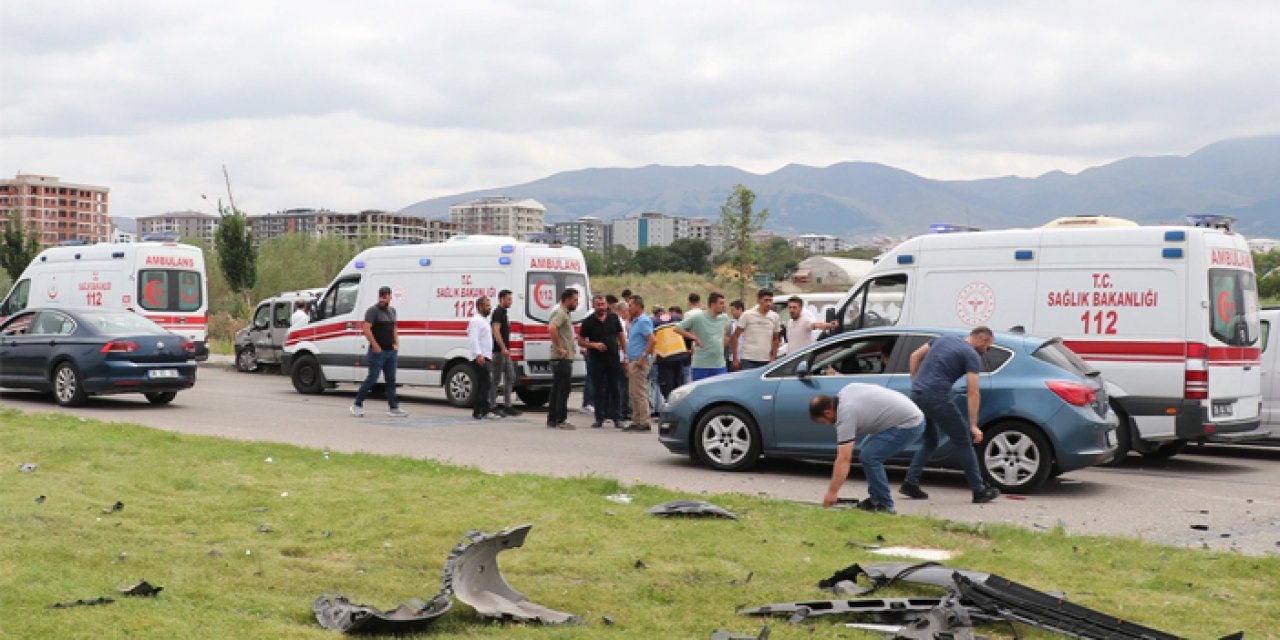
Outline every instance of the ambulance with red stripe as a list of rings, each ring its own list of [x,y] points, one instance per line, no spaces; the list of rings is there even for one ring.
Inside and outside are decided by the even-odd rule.
[[[47,248],[38,254],[19,277],[0,305],[0,320],[28,307],[65,307],[127,309],[144,316],[166,329],[195,343],[197,360],[208,358],[208,314],[206,272],[203,251],[198,247],[178,243],[176,237],[166,236],[161,239],[130,243],[71,244]]]
[[[1188,216],[1187,226],[1141,226],[1111,217],[1084,216],[1061,219],[1042,228],[983,231],[941,229],[906,241],[880,257],[869,273],[851,290],[834,316],[843,330],[882,325],[989,326],[1000,331],[1019,327],[1033,335],[1062,337],[1065,344],[1101,372],[1122,427],[1116,431],[1119,461],[1131,449],[1151,458],[1176,455],[1188,441],[1207,439],[1231,441],[1266,435],[1260,421],[1261,371],[1259,304],[1251,254],[1244,238],[1230,230],[1232,219],[1221,216]]]
[[[547,323],[562,291],[570,287],[580,291],[580,304],[571,316],[576,323],[591,312],[589,283],[584,257],[578,248],[520,242],[509,236],[457,236],[441,243],[380,246],[362,251],[346,265],[317,302],[310,323],[291,328],[285,340],[282,367],[300,393],[318,393],[341,384],[359,385],[368,373],[365,356],[368,345],[361,331],[366,310],[376,303],[379,287],[390,286],[400,340],[397,375],[397,385],[444,387],[448,401],[455,406],[471,406],[476,379],[468,348],[467,325],[474,313],[477,298],[487,295],[496,307],[498,293],[503,289],[513,291],[513,302],[508,312],[512,358],[516,371],[515,391],[524,404],[536,407],[546,403],[551,383],[551,344]],[[585,362],[575,361],[572,375],[578,383],[585,378]]]

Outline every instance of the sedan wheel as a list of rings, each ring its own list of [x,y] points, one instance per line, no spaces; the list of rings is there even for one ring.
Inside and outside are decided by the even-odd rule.
[[[80,379],[78,369],[72,364],[68,362],[62,362],[55,368],[52,381],[55,399],[58,404],[64,406],[78,406],[87,403],[88,397],[84,390]]]
[[[143,394],[150,403],[160,405],[165,405],[171,403],[176,398],[177,392],[151,392]]]
[[[714,469],[725,471],[736,471],[749,469],[760,457],[761,445],[758,430],[750,416],[740,409],[730,406],[714,407],[705,414],[699,422],[694,434],[694,444],[698,457]]]
[[[1051,452],[1047,442],[1042,434],[1032,426],[1024,424],[1005,424],[997,427],[986,433],[980,447],[979,458],[983,473],[987,481],[1005,493],[1025,493],[1033,491],[1045,482],[1050,475],[1053,464]]]

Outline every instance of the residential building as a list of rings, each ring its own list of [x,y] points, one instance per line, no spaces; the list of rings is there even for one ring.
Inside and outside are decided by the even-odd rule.
[[[791,239],[794,246],[805,249],[812,254],[823,255],[843,251],[849,247],[843,239],[834,236],[822,234],[802,234]]]
[[[1268,238],[1253,238],[1246,241],[1251,251],[1260,253],[1276,251],[1280,251],[1280,240]]]
[[[545,206],[533,199],[516,199],[505,196],[486,196],[467,202],[450,206],[450,221],[458,226],[461,232],[467,234],[506,235],[522,240],[528,239],[531,235],[544,233]]]
[[[614,220],[612,224],[613,244],[623,246],[633,251],[650,246],[669,246],[676,238],[677,219],[671,215],[655,212],[645,212],[635,216]]]
[[[208,247],[213,247],[216,242],[216,233],[222,217],[217,214],[193,211],[179,211],[142,216],[136,217],[137,235],[141,238],[154,234],[175,235],[181,238],[192,238],[201,240]]]
[[[458,225],[450,222],[436,219],[428,219],[413,215],[373,210],[367,210],[357,213],[341,213],[329,211],[318,212],[315,219],[315,232],[319,235],[335,235],[350,239],[357,239],[364,235],[371,235],[377,238],[403,240],[414,242],[441,242],[459,233]]]
[[[291,233],[316,235],[316,221],[318,214],[331,212],[307,208],[295,208],[272,213],[250,215],[246,216],[246,221],[251,233],[255,247],[260,246],[262,242]]]
[[[18,173],[14,179],[0,179],[0,224],[6,223],[12,214],[20,215],[27,229],[35,234],[39,243],[44,246],[55,245],[65,241],[82,241],[88,243],[105,242],[111,239],[111,226],[108,209],[108,187],[62,182],[58,177]]]
[[[612,246],[613,232],[613,226],[594,216],[582,216],[578,221],[557,223],[553,225],[553,235],[560,243],[586,250],[590,250],[602,255]]]

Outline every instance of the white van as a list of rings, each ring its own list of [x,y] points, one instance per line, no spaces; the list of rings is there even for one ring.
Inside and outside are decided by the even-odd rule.
[[[791,321],[788,309],[788,302],[793,295],[800,298],[804,304],[802,308],[809,311],[817,320],[822,320],[839,308],[840,303],[845,297],[847,292],[818,292],[793,294],[775,293],[774,298],[774,310],[778,315],[782,324],[785,328]],[[785,341],[780,344],[778,351],[779,358],[788,352],[788,345]],[[815,329],[812,333],[812,339],[816,341],[825,331]]]
[[[193,341],[196,346],[196,359],[203,360],[208,358],[208,317],[206,273],[203,252],[197,247],[170,241],[145,241],[133,243],[105,243],[57,246],[45,249],[37,255],[20,276],[0,305],[0,321],[27,307],[73,307],[127,309],[144,316],[171,332]]]
[[[986,325],[998,330],[1022,329],[1031,334],[1064,338],[1065,344],[1102,372],[1122,426],[1117,432],[1121,455],[1131,449],[1152,457],[1175,456],[1190,439],[1236,440],[1260,434],[1261,379],[1258,300],[1251,255],[1244,238],[1222,227],[1227,221],[1196,217],[1196,221],[1220,226],[1111,226],[1095,228],[1046,228],[924,235],[907,241],[883,256],[848,295],[837,315],[842,330],[895,324],[955,327]]]
[[[1280,341],[1280,308],[1266,308],[1261,311],[1261,338],[1263,383],[1262,426],[1267,433],[1267,438],[1274,443],[1280,443],[1280,374],[1280,349],[1277,345]]]
[[[512,358],[516,368],[516,392],[524,404],[537,407],[547,402],[551,380],[551,345],[547,323],[562,291],[570,287],[580,290],[580,306],[571,316],[576,323],[590,314],[590,292],[585,260],[578,248],[520,242],[509,236],[456,236],[443,243],[376,247],[361,252],[345,266],[317,303],[309,323],[289,330],[285,343],[281,369],[290,375],[296,389],[302,393],[319,393],[338,384],[361,384],[368,370],[364,358],[368,346],[361,329],[366,310],[376,303],[379,287],[390,286],[400,339],[397,375],[398,385],[445,386],[447,401],[456,406],[471,406],[475,386],[466,330],[478,297],[487,295],[496,306],[498,293],[505,289],[513,291],[513,303],[509,310]],[[574,362],[573,377],[579,383],[585,378],[585,362]]]

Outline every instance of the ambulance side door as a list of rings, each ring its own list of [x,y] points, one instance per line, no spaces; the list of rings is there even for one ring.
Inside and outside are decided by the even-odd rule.
[[[361,295],[361,277],[357,275],[341,278],[332,284],[318,303],[315,320],[302,328],[307,340],[315,345],[316,353],[326,379],[332,382],[361,382],[365,376],[363,361],[367,343],[362,334],[364,312],[372,302],[361,305],[361,299],[376,299],[376,293],[370,298]]]

